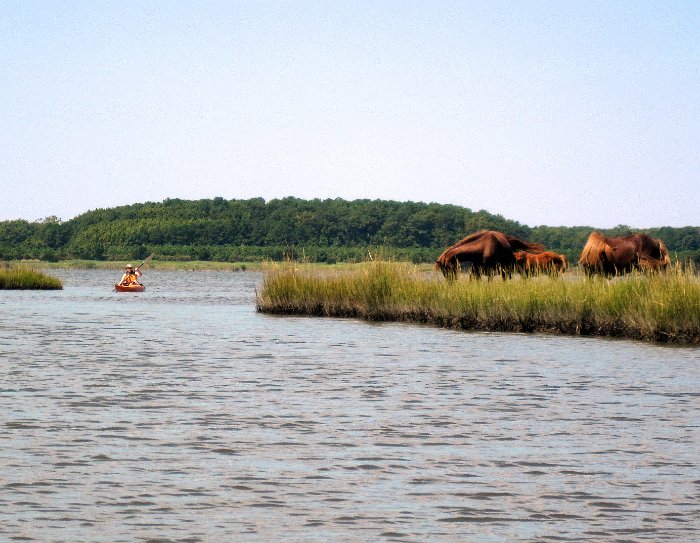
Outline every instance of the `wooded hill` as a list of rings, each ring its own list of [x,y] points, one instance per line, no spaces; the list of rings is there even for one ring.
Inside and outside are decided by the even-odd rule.
[[[622,225],[612,229],[582,227],[527,226],[484,211],[474,212],[467,208],[446,204],[366,200],[320,199],[304,200],[290,197],[266,201],[261,198],[245,200],[208,199],[193,201],[169,199],[159,203],[150,202],[90,211],[64,222],[52,216],[37,222],[18,220],[0,222],[0,260],[37,259],[52,261],[65,259],[138,260],[152,253],[160,260],[256,261],[266,259],[302,258],[315,262],[361,261],[368,259],[369,254],[416,262],[433,262],[444,249],[468,234],[481,229],[494,229],[528,240],[542,243],[550,250],[565,254],[571,263],[575,263],[590,232],[596,230],[613,236],[633,232],[629,227]],[[700,263],[700,227],[660,227],[642,231],[665,242],[673,257]]]

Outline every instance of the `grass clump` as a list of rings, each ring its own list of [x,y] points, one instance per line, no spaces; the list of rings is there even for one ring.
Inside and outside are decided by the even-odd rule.
[[[375,261],[344,269],[331,270],[288,263],[270,266],[265,270],[263,285],[257,300],[257,310],[268,313],[350,317],[377,320],[415,322],[466,330],[521,332],[542,332],[619,337],[664,342],[694,344],[700,343],[700,281],[693,270],[683,270],[679,267],[666,274],[635,274],[610,280],[600,277],[587,278],[576,273],[569,273],[559,279],[544,278],[479,281],[463,278],[448,282],[439,274],[410,264]]]
[[[63,288],[62,282],[57,278],[29,268],[13,266],[4,266],[0,268],[0,290],[59,290]]]

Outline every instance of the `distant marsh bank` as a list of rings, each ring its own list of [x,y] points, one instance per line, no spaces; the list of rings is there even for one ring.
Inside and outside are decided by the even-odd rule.
[[[191,261],[177,261],[151,260],[142,269],[144,273],[150,270],[173,271],[246,271],[261,270],[263,265],[261,262],[220,262],[195,260]],[[137,267],[142,262],[135,259],[130,261],[67,260],[52,262],[35,260],[13,261],[13,264],[22,265],[30,265],[37,268],[48,269],[90,269],[123,270],[126,264],[130,263]]]

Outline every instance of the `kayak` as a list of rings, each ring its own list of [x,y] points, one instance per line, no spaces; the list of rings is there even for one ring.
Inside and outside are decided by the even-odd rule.
[[[115,291],[120,292],[141,292],[145,290],[145,286],[140,284],[135,284],[125,285],[115,284]]]

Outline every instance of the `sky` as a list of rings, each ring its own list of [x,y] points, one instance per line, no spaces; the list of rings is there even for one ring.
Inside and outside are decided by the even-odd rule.
[[[635,228],[700,225],[700,1],[571,1],[287,1],[41,1],[7,0],[0,3],[0,220],[38,220],[55,215],[64,221],[89,210],[164,199],[333,198],[436,202],[487,211],[529,225],[614,227],[623,224]]]

